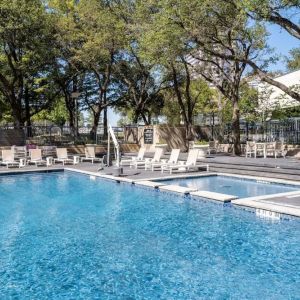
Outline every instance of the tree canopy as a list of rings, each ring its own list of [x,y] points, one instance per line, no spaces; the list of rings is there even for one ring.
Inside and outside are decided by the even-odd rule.
[[[268,35],[267,24],[275,24],[279,26],[296,40],[300,38],[300,26],[295,16],[299,12],[300,4],[298,0],[153,0],[147,1],[133,0],[48,0],[2,0],[0,5],[0,117],[2,122],[12,121],[16,127],[30,126],[32,121],[44,116],[56,123],[67,123],[76,136],[76,122],[81,111],[85,110],[92,116],[91,133],[96,134],[101,117],[107,128],[107,109],[111,108],[126,116],[124,120],[147,125],[158,119],[165,120],[171,124],[181,123],[186,127],[186,140],[194,140],[193,130],[195,114],[218,113],[221,120],[230,120],[235,153],[240,154],[240,118],[252,120],[257,106],[257,94],[248,84],[247,78],[257,78],[280,89],[300,103],[300,95],[298,86],[289,86],[276,80],[268,70],[276,60],[278,55],[268,46]],[[300,48],[294,48],[287,59],[288,70],[297,70],[300,65]]]

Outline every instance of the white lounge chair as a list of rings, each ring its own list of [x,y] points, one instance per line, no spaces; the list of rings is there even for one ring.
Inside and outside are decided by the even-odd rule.
[[[29,150],[30,156],[30,160],[29,158],[28,164],[35,164],[36,166],[41,165],[46,165],[47,163],[47,161],[42,159],[42,150],[40,149],[31,149]]]
[[[95,151],[95,147],[91,146],[86,146],[85,149],[85,157],[83,157],[81,158],[81,162],[86,161],[91,161],[93,165],[94,162],[101,162],[103,165],[103,158],[100,158],[96,157]]]
[[[151,165],[146,165],[145,168],[146,170],[146,167],[152,170],[153,172],[155,169],[156,168],[162,168],[162,166],[169,165],[173,165],[177,163],[178,161],[179,156],[180,152],[180,149],[172,149],[169,160],[165,161],[155,162],[151,163]]]
[[[15,151],[14,152],[14,158],[17,159],[26,159],[27,155],[27,150],[26,146],[11,146],[11,150]]]
[[[143,161],[145,152],[145,148],[143,147],[142,146],[139,150],[138,155],[134,157],[133,157],[130,159],[121,159],[120,164],[122,166],[126,165],[130,165],[133,161]]]
[[[145,166],[145,170],[147,169],[146,166],[152,163],[159,162],[163,153],[163,148],[156,148],[155,150],[154,157],[151,159],[147,161],[148,160],[135,160],[130,163],[130,167],[135,167],[136,169],[140,166]]]
[[[201,167],[205,167],[208,172],[209,168],[209,165],[207,164],[202,164],[204,163],[197,164],[198,150],[199,149],[191,149],[188,154],[188,156],[186,162],[183,162],[179,164],[173,164],[163,165],[161,169],[162,173],[165,171],[169,171],[171,175],[173,170],[182,170],[187,171],[191,169],[198,169]]]
[[[68,163],[74,164],[74,159],[69,158],[67,153],[67,149],[65,148],[57,148],[56,151],[57,158],[54,159],[54,163],[59,162],[63,164],[64,165]]]
[[[10,165],[11,166],[14,167],[14,166],[19,167],[23,166],[25,164],[20,164],[20,162],[16,161],[15,162],[14,150],[2,150],[2,161],[0,163],[1,165],[5,165],[8,169]]]

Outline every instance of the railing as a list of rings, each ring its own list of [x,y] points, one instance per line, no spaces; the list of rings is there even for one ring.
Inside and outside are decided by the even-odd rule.
[[[85,126],[78,128],[77,132],[72,128],[68,126],[44,125],[34,125],[30,126],[25,126],[18,130],[23,131],[24,141],[25,144],[25,140],[29,143],[43,145],[56,145],[79,144],[96,144],[107,143],[107,137],[103,126],[99,126],[96,134],[91,132],[91,127]],[[138,134],[137,126],[128,126],[124,127],[113,127],[113,130],[117,139],[119,143],[124,143],[128,141],[133,143],[137,143],[137,138]],[[4,126],[0,126],[0,130],[13,130],[14,126],[9,124]]]
[[[300,144],[300,118],[290,118],[292,119],[280,120],[271,120],[267,122],[263,123],[251,123],[241,122],[240,127],[241,141],[245,142],[248,140],[265,142],[280,141],[290,144]],[[211,126],[205,126],[208,131],[209,139],[218,139],[221,135],[224,143],[228,143],[232,142],[231,133],[232,133],[231,124],[226,124],[222,130],[219,125]],[[202,125],[201,128],[205,128]]]

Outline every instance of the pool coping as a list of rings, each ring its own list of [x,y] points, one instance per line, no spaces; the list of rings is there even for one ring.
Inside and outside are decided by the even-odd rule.
[[[265,212],[273,212],[280,215],[280,218],[291,217],[289,216],[300,218],[300,208],[298,208],[287,205],[263,201],[277,197],[295,195],[300,194],[300,182],[273,178],[257,177],[253,176],[206,172],[198,174],[185,174],[174,176],[151,178],[150,180],[140,179],[135,180],[128,178],[102,174],[98,172],[94,172],[67,167],[54,169],[44,170],[32,169],[34,170],[22,170],[14,172],[3,172],[0,176],[5,175],[12,175],[36,173],[45,173],[66,171],[88,175],[92,178],[96,178],[97,177],[119,183],[128,183],[133,185],[142,186],[155,189],[161,192],[166,193],[170,192],[184,196],[191,196],[193,199],[218,202],[224,205],[229,204],[237,208],[253,210],[257,213],[261,210]],[[206,191],[199,191],[195,189],[181,187],[176,185],[167,185],[160,182],[154,182],[154,180],[163,180],[189,178],[203,177],[206,176],[222,176],[246,179],[250,180],[299,186],[299,191],[295,191],[283,193],[245,198],[236,198],[236,196]]]
[[[299,186],[299,191],[295,191],[261,196],[237,199],[236,196],[210,192],[208,191],[194,191],[184,188],[178,186],[166,185],[160,182],[153,182],[158,179],[144,180],[140,179],[136,180],[93,172],[86,171],[69,168],[65,168],[64,170],[98,177],[115,181],[116,182],[124,182],[156,189],[162,192],[171,192],[185,196],[189,195],[194,199],[202,200],[203,199],[210,201],[222,203],[224,205],[228,203],[237,208],[245,208],[253,209],[257,212],[259,210],[275,212],[280,214],[280,218],[287,218],[290,216],[300,218],[300,209],[283,205],[261,202],[262,200],[269,199],[275,196],[284,196],[300,194],[300,182],[277,179],[273,180],[270,178],[257,177],[253,176],[218,173],[209,173],[193,174],[190,176],[187,174],[180,176],[160,177],[160,179],[165,180],[183,178],[191,178],[207,176],[222,176],[239,178],[274,183],[286,184]]]

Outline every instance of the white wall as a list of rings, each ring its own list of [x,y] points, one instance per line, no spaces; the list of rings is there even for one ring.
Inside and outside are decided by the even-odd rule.
[[[284,93],[284,92],[276,87],[270,85],[265,83],[258,83],[257,86],[261,98],[261,102],[260,109],[263,110],[269,110],[273,109],[278,106],[282,108],[296,106],[300,105],[300,103]],[[279,82],[283,83],[289,87],[294,87],[298,86],[299,91],[300,89],[300,70],[298,70],[273,79]]]

